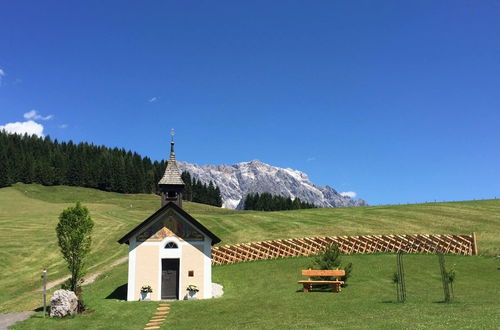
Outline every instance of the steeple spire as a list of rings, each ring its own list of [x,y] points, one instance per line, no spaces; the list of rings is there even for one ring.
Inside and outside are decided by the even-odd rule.
[[[175,157],[174,146],[175,142],[174,141],[175,130],[172,128],[170,132],[171,138],[170,159],[171,161],[175,161]]]
[[[161,195],[162,199],[161,205],[163,206],[169,202],[173,202],[180,206],[182,205],[182,193],[184,189],[184,183],[181,177],[181,174],[179,169],[175,158],[174,145],[174,138],[175,132],[172,128],[171,133],[171,141],[170,156],[163,176],[159,182],[159,191]]]

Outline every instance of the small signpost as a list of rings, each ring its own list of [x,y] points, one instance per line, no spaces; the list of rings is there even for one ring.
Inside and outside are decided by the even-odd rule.
[[[42,277],[43,281],[43,316],[45,319],[46,315],[46,287],[47,273],[47,269],[43,269]]]

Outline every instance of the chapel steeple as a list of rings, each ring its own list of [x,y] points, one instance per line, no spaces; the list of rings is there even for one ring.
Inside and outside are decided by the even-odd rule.
[[[176,162],[174,148],[174,138],[175,132],[173,128],[171,131],[171,140],[170,155],[165,172],[158,184],[159,186],[159,192],[161,196],[161,205],[162,207],[168,203],[172,202],[176,204],[180,207],[182,207],[182,194],[185,186]]]

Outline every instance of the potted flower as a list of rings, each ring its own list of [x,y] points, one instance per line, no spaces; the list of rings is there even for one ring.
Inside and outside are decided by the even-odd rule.
[[[186,289],[188,292],[187,296],[187,300],[193,300],[197,299],[196,296],[196,295],[199,290],[197,286],[195,285],[190,284]]]
[[[150,296],[153,291],[151,287],[152,286],[146,285],[144,286],[142,286],[141,289],[140,294],[141,292],[141,300],[146,301],[147,301],[151,300]]]

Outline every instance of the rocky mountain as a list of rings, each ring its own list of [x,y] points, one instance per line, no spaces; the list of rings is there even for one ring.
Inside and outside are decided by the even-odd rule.
[[[177,161],[180,171],[187,171],[194,177],[204,183],[208,183],[212,181],[220,188],[223,201],[223,208],[239,209],[243,208],[244,197],[249,193],[260,193],[267,192],[276,195],[280,195],[293,198],[298,197],[302,200],[323,207],[363,206],[367,205],[365,201],[361,199],[355,200],[347,196],[343,196],[334,189],[328,186],[316,186],[309,180],[307,174],[292,169],[275,167],[257,160],[247,162],[243,162],[232,165],[207,165],[201,166],[184,162]]]

